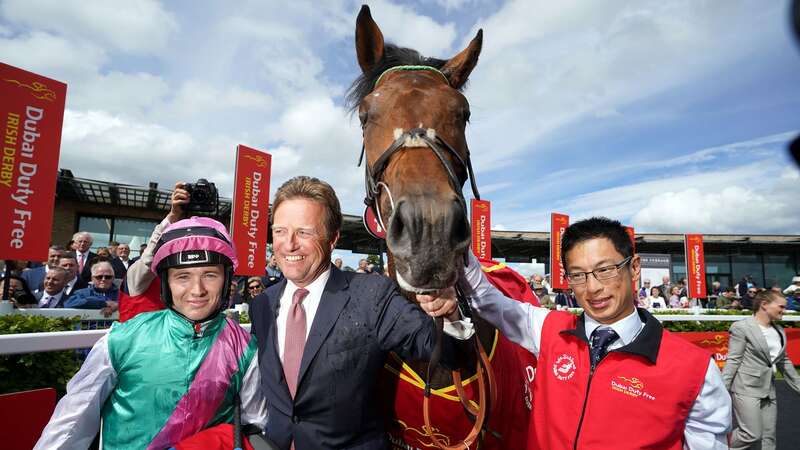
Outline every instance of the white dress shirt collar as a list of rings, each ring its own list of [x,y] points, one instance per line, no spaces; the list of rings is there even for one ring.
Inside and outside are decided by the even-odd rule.
[[[640,318],[636,309],[634,309],[634,312],[614,323],[609,325],[602,324],[598,322],[584,313],[585,323],[585,329],[586,337],[589,338],[595,329],[602,326],[608,328],[612,328],[617,334],[623,345],[615,346],[612,343],[612,347],[617,347],[630,344],[636,337],[642,329],[644,325]]]
[[[310,292],[302,302],[302,306],[306,314],[306,339],[308,336],[311,328],[325,287],[330,277],[331,271],[330,264],[326,271],[304,288]],[[299,288],[292,281],[287,279],[286,285],[280,299],[277,314],[276,330],[277,336],[279,357],[283,362],[283,354],[285,342],[286,326],[288,316],[288,312],[292,303],[292,299],[294,292]]]

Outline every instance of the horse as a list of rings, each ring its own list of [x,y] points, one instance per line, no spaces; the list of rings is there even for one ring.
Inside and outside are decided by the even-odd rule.
[[[462,91],[478,61],[482,46],[483,34],[482,29],[461,52],[447,60],[421,56],[417,51],[385,42],[381,31],[365,4],[356,19],[355,45],[358,63],[362,72],[349,89],[346,99],[351,111],[357,111],[363,132],[361,160],[365,158],[365,176],[367,217],[374,216],[386,241],[389,274],[410,299],[416,294],[433,292],[456,285],[470,247],[471,235],[463,186],[469,180],[474,196],[479,197],[464,131],[470,119],[469,104]],[[419,396],[419,401],[406,399],[407,406],[399,407],[400,400],[394,398],[394,423],[390,425],[390,440],[401,449],[417,444],[429,447],[454,448],[443,442],[458,442],[469,430],[470,423],[464,416],[460,422],[452,417],[438,417],[450,425],[436,427],[427,423],[428,403],[423,404],[427,422],[421,425],[417,412],[411,412],[423,398]],[[453,400],[452,391],[459,391],[473,380],[473,373],[450,373],[421,361],[401,361],[397,357],[387,362],[387,373],[395,374],[393,390],[398,389],[399,380],[405,380],[428,393],[430,386],[440,397]],[[511,344],[499,335],[492,326],[475,316],[473,320],[480,343],[494,355],[502,347],[500,359],[522,374]],[[519,413],[519,405],[525,403],[522,382],[512,382],[521,386],[518,401],[498,391],[491,411],[496,412],[503,408]],[[522,438],[517,436],[511,444],[496,430],[503,427],[490,421],[481,435],[494,435],[496,448],[517,448]],[[463,407],[474,415],[481,410],[462,397]],[[472,392],[481,392],[483,384],[475,381]],[[419,374],[428,373],[429,377],[424,386]]]

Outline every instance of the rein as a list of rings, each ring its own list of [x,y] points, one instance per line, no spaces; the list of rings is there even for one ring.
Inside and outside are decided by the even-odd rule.
[[[468,217],[466,201],[462,192],[462,186],[466,180],[460,180],[453,165],[446,155],[451,154],[462,169],[466,172],[475,200],[480,198],[472,167],[469,149],[466,147],[466,157],[462,157],[452,146],[432,130],[421,128],[413,128],[396,134],[396,138],[371,167],[365,162],[365,184],[366,192],[364,203],[375,212],[381,227],[386,230],[379,204],[376,200],[382,188],[387,192],[394,211],[394,202],[388,185],[381,179],[391,157],[400,150],[406,148],[432,151],[442,165],[465,213]],[[491,404],[496,403],[496,387],[489,359],[476,333],[471,339],[478,358],[476,370],[479,402],[477,408],[470,403],[463,388],[459,370],[452,371],[453,380],[459,399],[467,414],[473,422],[473,427],[459,445],[450,446],[445,444],[431,431],[429,436],[436,447],[443,450],[454,450],[467,449],[478,440],[487,421]],[[436,334],[436,340],[426,374],[423,403],[423,417],[427,430],[433,430],[431,423],[429,402],[431,390],[430,382],[434,367],[438,366],[441,357],[444,319],[440,317],[434,319]],[[398,66],[385,70],[375,82],[375,88],[387,73],[400,70],[424,70],[436,72],[449,84],[447,77],[439,70],[430,66]],[[463,293],[457,286],[457,296],[462,312],[472,311]],[[362,138],[362,147],[358,162],[359,168],[365,157],[365,142]],[[367,127],[363,124],[362,131]]]

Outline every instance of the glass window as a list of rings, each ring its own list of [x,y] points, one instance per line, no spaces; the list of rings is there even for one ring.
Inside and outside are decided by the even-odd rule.
[[[733,283],[739,283],[745,275],[752,277],[752,281],[756,287],[764,287],[762,257],[758,254],[741,254],[737,255],[732,255],[732,267]]]
[[[764,254],[764,267],[766,275],[766,282],[765,287],[779,286],[782,290],[791,284],[792,277],[795,275],[795,266],[794,255],[790,254]]]
[[[682,252],[681,254],[672,254],[672,273],[671,280],[674,284],[681,279],[687,276],[687,273],[685,260],[685,256]]]
[[[730,257],[726,254],[705,254],[706,273],[711,274],[730,274],[731,270]]]
[[[81,216],[79,219],[78,231],[86,231],[90,233],[93,239],[93,243],[90,250],[94,252],[99,247],[107,246],[110,239],[112,223],[112,218],[103,217]]]
[[[131,258],[139,254],[140,245],[145,244],[152,233],[154,228],[158,222],[145,220],[116,218],[114,221],[114,240],[120,243],[128,244],[131,250]]]

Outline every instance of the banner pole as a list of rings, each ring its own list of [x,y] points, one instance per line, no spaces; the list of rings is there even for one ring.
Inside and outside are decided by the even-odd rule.
[[[6,260],[5,263],[4,280],[1,299],[5,301],[10,299],[9,293],[10,291],[10,283],[11,269],[13,261],[11,260]]]

